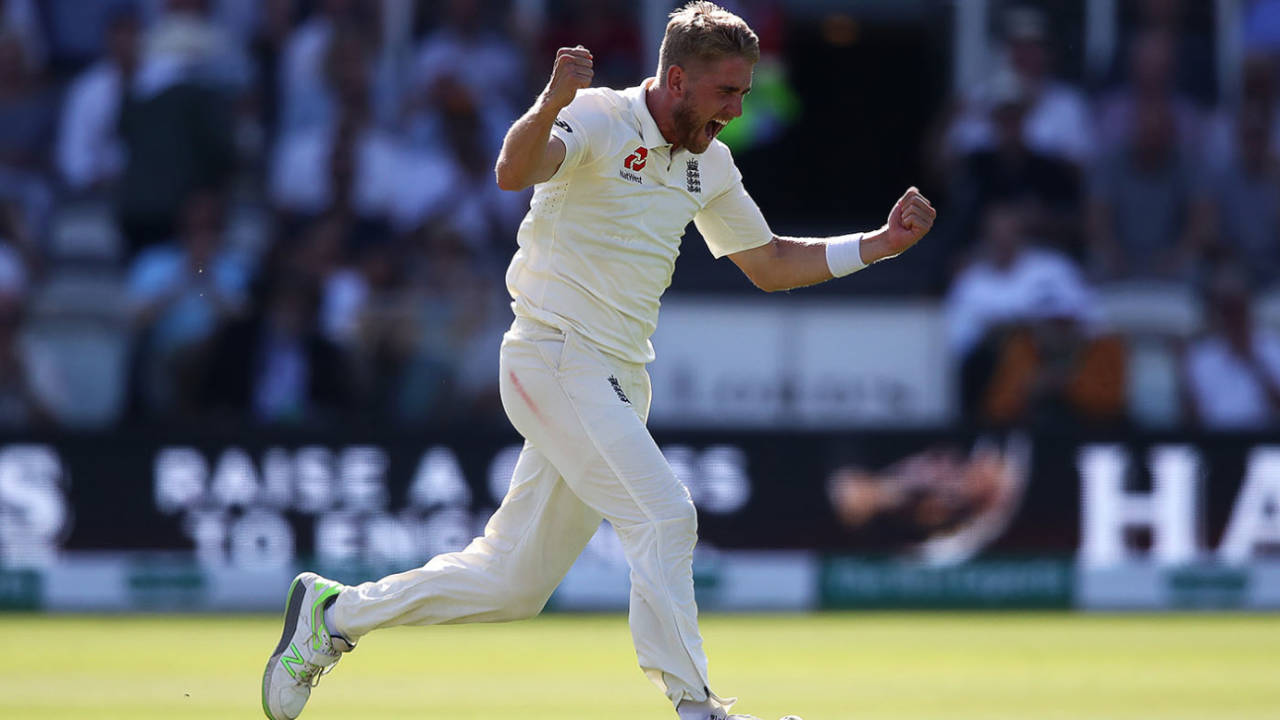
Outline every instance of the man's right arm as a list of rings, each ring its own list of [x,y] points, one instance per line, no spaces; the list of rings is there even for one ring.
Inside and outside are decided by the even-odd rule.
[[[551,135],[551,130],[560,111],[572,102],[578,90],[589,87],[593,76],[591,53],[581,46],[574,48],[562,48],[558,51],[551,79],[533,105],[511,128],[505,137],[495,168],[497,183],[502,190],[517,191],[550,179],[559,168],[566,156],[566,147],[563,141]]]

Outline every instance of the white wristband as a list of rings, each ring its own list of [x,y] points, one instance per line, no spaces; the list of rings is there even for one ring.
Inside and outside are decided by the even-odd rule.
[[[832,238],[826,242],[825,255],[829,270],[834,277],[843,277],[865,268],[867,264],[863,262],[860,251],[860,243],[865,234],[859,233]]]

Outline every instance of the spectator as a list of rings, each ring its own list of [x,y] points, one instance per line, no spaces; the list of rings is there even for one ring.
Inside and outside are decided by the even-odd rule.
[[[362,317],[371,292],[371,287],[377,284],[376,276],[389,271],[386,255],[382,253],[368,252],[366,247],[356,248],[354,263],[337,265],[325,276],[321,312],[321,327],[325,336],[338,345],[354,351],[358,345]],[[323,238],[320,242],[328,243],[333,242],[342,243],[341,226],[336,220],[325,218],[311,230]]]
[[[1172,87],[1199,106],[1209,107],[1217,100],[1217,94],[1213,40],[1215,30],[1212,3],[1198,2],[1189,3],[1184,0],[1129,0],[1133,17],[1128,27],[1124,27],[1125,13],[1121,13],[1121,37],[1110,73],[1112,81],[1123,76],[1125,58],[1129,58],[1134,45],[1142,42],[1142,37],[1153,31],[1168,37],[1171,42],[1171,60],[1170,75]]]
[[[1052,64],[1044,15],[1038,9],[1024,6],[1011,9],[1005,16],[1005,70],[1015,77],[1026,105],[1022,129],[1026,144],[1035,151],[1068,161],[1078,166],[1089,166],[1095,154],[1095,136],[1084,97],[1077,89],[1052,76]],[[959,116],[947,131],[945,152],[953,157],[965,155],[975,150],[989,148],[997,141],[990,113],[994,88],[986,87],[966,100]]]
[[[457,92],[444,95],[441,112],[447,154],[435,160],[423,152],[413,168],[406,168],[405,173],[416,180],[399,187],[397,207],[400,227],[418,227],[427,224],[455,233],[481,258],[488,259],[497,249],[508,245],[529,206],[530,191],[508,192],[499,189],[493,179],[494,155],[487,147],[480,121],[481,113],[467,92]]]
[[[1196,169],[1176,145],[1174,112],[1166,97],[1143,95],[1134,109],[1134,124],[1128,142],[1102,162],[1092,181],[1086,222],[1091,270],[1099,279],[1110,281],[1139,278],[1190,280],[1202,240],[1197,237],[1198,227],[1188,221],[1188,213],[1196,182]]]
[[[0,33],[0,200],[17,202],[22,206],[28,223],[33,229],[43,228],[52,204],[52,195],[47,176],[52,134],[56,116],[56,94],[41,83],[27,56],[22,37],[11,33]]]
[[[271,189],[273,202],[282,210],[307,217],[319,216],[331,208],[345,217],[382,221],[389,220],[397,192],[405,192],[399,143],[396,138],[374,124],[369,104],[369,81],[370,47],[364,35],[357,29],[340,28],[330,44],[326,67],[327,79],[337,98],[338,110],[331,122],[290,131],[281,137],[272,168]]]
[[[124,163],[124,149],[118,130],[121,107],[138,65],[139,53],[139,26],[136,12],[123,9],[111,17],[106,28],[106,56],[76,77],[68,89],[62,113],[56,155],[63,181],[73,190],[80,191],[102,186],[116,179],[122,171]]]
[[[1100,323],[1101,312],[1079,269],[1068,257],[1058,251],[1028,246],[1026,209],[1014,204],[998,203],[986,209],[983,216],[980,254],[956,278],[944,301],[943,310],[948,342],[961,377],[962,405],[973,416],[981,414],[984,395],[1011,332],[1044,316],[1044,308],[1050,305],[1065,315],[1068,310],[1084,334],[1093,335]]]
[[[975,151],[967,156],[955,177],[950,195],[953,217],[948,221],[957,238],[966,239],[976,236],[980,211],[995,202],[1018,203],[1029,209],[1028,231],[1065,248],[1074,248],[1078,237],[1078,215],[1081,202],[1078,172],[1068,161],[1033,149],[1027,144],[1023,130],[1028,104],[1020,82],[1012,74],[1004,73],[993,84],[991,118],[996,134],[995,147]]]
[[[400,420],[400,407],[407,403],[402,394],[406,369],[412,363],[420,341],[420,328],[416,322],[414,297],[406,282],[408,260],[398,242],[365,242],[355,248],[352,266],[334,275],[325,292],[326,332],[352,351],[357,364],[367,378],[366,404],[377,417]]]
[[[33,233],[33,229],[27,219],[22,205],[16,202],[2,202],[0,206],[0,245],[16,252],[21,264],[22,289],[26,289],[34,281],[38,281],[43,273],[44,258],[38,245],[38,239]]]
[[[200,407],[207,413],[234,421],[246,417],[259,423],[273,425],[297,425],[339,421],[353,409],[355,395],[349,364],[341,350],[321,335],[317,325],[318,289],[312,280],[296,273],[287,272],[265,278],[258,310],[242,320],[228,325],[215,339],[200,394]]]
[[[1245,274],[1228,265],[1216,270],[1208,286],[1205,299],[1209,323],[1208,332],[1187,348],[1184,361],[1184,380],[1191,411],[1201,426],[1214,430],[1257,430],[1275,427],[1280,417],[1280,337],[1272,330],[1255,327],[1252,319],[1250,290]]]
[[[226,89],[244,90],[252,82],[252,67],[245,49],[236,38],[214,19],[210,11],[209,0],[164,0],[163,9],[148,29],[143,40],[142,60],[134,90],[143,98],[156,95],[175,85],[194,83]]]
[[[507,320],[505,297],[481,268],[476,254],[458,232],[446,230],[438,232],[420,232],[414,237],[418,242],[410,279],[415,344],[402,381],[396,415],[408,421],[431,422],[445,406],[464,414],[472,414],[487,405],[496,410],[498,369],[494,354],[502,329]]]
[[[1102,149],[1109,154],[1123,151],[1140,130],[1142,109],[1158,105],[1167,107],[1171,115],[1175,140],[1179,150],[1190,158],[1198,158],[1204,134],[1204,122],[1199,109],[1189,97],[1179,92],[1176,85],[1176,37],[1166,30],[1147,30],[1136,37],[1130,49],[1128,83],[1105,94],[1099,101],[1098,126]]]
[[[448,0],[444,5],[442,25],[422,42],[414,62],[413,85],[415,118],[412,123],[412,132],[418,144],[439,151],[445,119],[439,109],[454,101],[446,98],[466,93],[481,118],[483,146],[495,154],[507,129],[519,114],[527,79],[523,62],[511,41],[492,29],[495,24],[482,16],[482,0]]]
[[[375,29],[372,4],[346,0],[322,0],[317,10],[290,34],[284,46],[278,70],[279,97],[281,104],[279,131],[294,132],[318,126],[333,126],[341,100],[334,95],[339,91],[332,87],[332,61],[335,37],[341,32],[370,36]],[[377,90],[384,90],[390,68],[375,65],[372,50],[366,47],[363,71],[371,75],[364,84]],[[364,101],[373,102],[376,94],[368,94]],[[375,66],[379,72],[375,80]]]
[[[1247,107],[1252,112],[1263,112],[1272,124],[1267,128],[1269,148],[1280,148],[1280,99],[1278,95],[1276,61],[1266,55],[1254,54],[1245,57],[1241,66],[1241,81],[1240,96],[1235,102],[1221,106],[1213,115],[1207,130],[1205,159],[1213,171],[1221,171],[1241,161],[1241,149],[1238,144],[1240,128],[1240,115]]]
[[[231,104],[224,93],[177,75],[169,78],[173,83],[162,86],[160,73],[153,70],[149,80],[136,83],[122,110],[120,128],[126,151],[126,160],[118,191],[117,208],[121,228],[125,235],[131,256],[148,247],[171,238],[177,228],[177,219],[185,201],[194,193],[207,189],[225,189],[234,166],[234,148],[232,135]]]
[[[248,88],[252,72],[244,49],[210,17],[207,0],[164,0],[164,9],[144,36],[140,64],[121,118],[121,135],[125,145],[127,160],[119,189],[118,215],[131,254],[174,236],[178,215],[187,197],[200,189],[225,189],[235,168],[234,94]]]
[[[0,429],[11,431],[51,425],[55,423],[55,417],[45,404],[37,389],[38,384],[35,375],[41,372],[41,366],[29,363],[23,351],[21,340],[26,306],[18,299],[7,295],[0,295]]]
[[[0,240],[0,429],[15,430],[50,424],[54,421],[54,417],[43,401],[40,391],[58,385],[53,375],[55,363],[31,363],[22,342],[22,333],[26,310],[29,276],[22,250],[11,241],[14,229],[10,216]]]
[[[1026,210],[1015,204],[1001,202],[986,208],[983,215],[980,254],[956,278],[944,302],[946,330],[953,357],[962,359],[974,351],[990,334],[1000,332],[1003,326],[1015,324],[1035,316],[1046,297],[1070,299],[1069,307],[1078,312],[1077,318],[1088,328],[1096,327],[1101,318],[1101,313],[1078,267],[1064,254],[1050,249],[1028,246]]]
[[[224,324],[244,311],[249,274],[247,264],[234,252],[224,248],[221,199],[212,191],[193,194],[184,207],[182,229],[177,241],[153,246],[139,255],[130,270],[128,292],[138,336],[135,353],[135,399],[143,413],[154,418],[189,409],[204,343]]]
[[[365,252],[368,246],[384,244],[378,239],[372,242],[337,213],[330,213],[314,220],[303,228],[296,243],[282,243],[276,248],[284,260],[273,267],[267,266],[270,273],[296,273],[317,284],[321,294],[318,325],[324,337],[346,350],[354,352],[358,349],[361,315],[368,300],[375,266],[365,267],[362,262],[375,253]],[[352,241],[351,235],[362,235],[359,241]],[[354,262],[347,262],[347,257],[354,257]]]
[[[249,48],[254,64],[254,73],[258,81],[256,102],[268,144],[273,144],[281,129],[285,87],[282,82],[284,59],[294,32],[292,28],[295,0],[268,0],[261,5],[257,26],[250,38]]]
[[[1204,236],[1216,244],[1211,248],[1218,257],[1246,267],[1252,283],[1259,285],[1276,281],[1280,276],[1280,160],[1275,153],[1270,132],[1273,108],[1269,105],[1249,104],[1242,108],[1237,117],[1237,146],[1240,150],[1223,169],[1218,172],[1208,191],[1208,197],[1197,202],[1194,223],[1205,226]]]

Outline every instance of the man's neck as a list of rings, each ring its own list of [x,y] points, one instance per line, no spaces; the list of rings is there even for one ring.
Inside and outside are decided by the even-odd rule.
[[[659,86],[656,80],[651,79],[644,85],[645,102],[650,114],[657,125],[664,139],[671,143],[671,152],[675,153],[680,147],[679,143],[673,139],[675,135],[672,110],[675,102],[668,89]]]

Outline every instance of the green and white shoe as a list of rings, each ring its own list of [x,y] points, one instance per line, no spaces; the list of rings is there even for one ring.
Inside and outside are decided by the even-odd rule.
[[[353,649],[355,645],[342,636],[330,633],[324,621],[324,611],[338,596],[345,586],[307,571],[295,577],[288,591],[282,636],[265,669],[262,684],[262,706],[268,720],[293,720],[299,716],[321,676],[328,673],[343,654]]]

